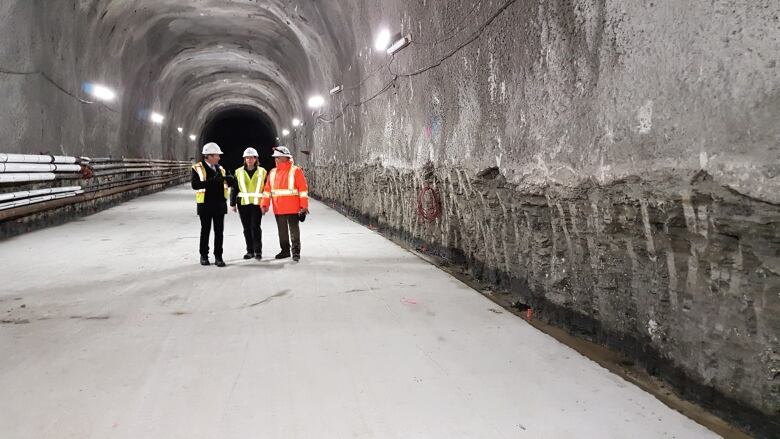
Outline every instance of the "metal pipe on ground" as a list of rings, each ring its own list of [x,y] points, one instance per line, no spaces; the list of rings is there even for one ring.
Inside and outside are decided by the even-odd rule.
[[[48,172],[81,172],[81,166],[76,164],[52,164],[30,163],[0,163],[0,173],[25,173]]]
[[[0,203],[0,211],[16,208],[48,201],[72,197],[85,192],[82,190],[70,192],[53,194],[18,200],[2,203]]]
[[[109,189],[86,193],[79,194],[72,197],[57,199],[31,205],[0,211],[0,221],[4,221],[16,219],[72,204],[90,201],[103,197],[111,196],[116,194],[159,184],[166,184],[182,178],[179,176],[175,176],[168,178],[161,178],[153,181],[137,183],[127,185]]]
[[[17,192],[0,194],[0,203],[6,202],[12,200],[17,200],[27,198],[61,193],[74,192],[82,190],[82,186],[68,186],[70,187],[52,188],[40,189],[36,190],[20,191]]]
[[[50,163],[73,164],[78,163],[78,158],[71,156],[34,155],[0,153],[0,163]]]
[[[54,173],[48,172],[41,173],[0,173],[0,183],[22,183],[26,182],[47,181],[53,181],[56,177]]]

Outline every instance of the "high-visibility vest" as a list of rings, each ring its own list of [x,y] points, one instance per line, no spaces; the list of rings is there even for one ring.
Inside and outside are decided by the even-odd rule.
[[[262,191],[265,184],[266,172],[267,172],[263,167],[258,167],[252,178],[243,166],[235,170],[235,175],[238,182],[239,190],[238,196],[240,200],[241,205],[247,205],[249,204],[260,205],[262,195]]]
[[[192,168],[197,174],[201,182],[206,182],[206,172],[201,161],[192,166]],[[203,204],[205,200],[206,189],[197,189],[196,192],[196,204]],[[223,181],[224,191],[224,195],[225,199],[229,199],[229,187],[227,181]],[[224,168],[220,166],[220,170],[224,180],[226,174]]]
[[[285,188],[279,188],[275,187],[276,183],[276,175],[277,169],[275,168],[271,170],[269,178],[271,193],[264,193],[264,196],[269,196],[273,198],[291,196],[308,198],[308,192],[303,192],[299,193],[295,186],[295,174],[298,167],[294,165],[292,165],[289,171],[288,178],[288,186]]]

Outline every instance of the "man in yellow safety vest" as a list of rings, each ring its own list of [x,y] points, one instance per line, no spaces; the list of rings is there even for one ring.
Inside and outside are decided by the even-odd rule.
[[[208,143],[202,148],[203,160],[192,166],[191,185],[196,192],[197,213],[200,218],[201,226],[199,252],[200,250],[200,263],[205,266],[210,265],[208,257],[210,230],[213,222],[214,234],[214,248],[215,264],[219,267],[226,266],[222,258],[223,250],[224,217],[227,213],[227,205],[229,180],[232,176],[226,175],[225,169],[218,164],[223,153],[220,147],[215,143]]]
[[[235,170],[236,184],[231,193],[230,204],[233,211],[239,213],[243,228],[247,252],[244,256],[244,259],[256,258],[258,260],[262,260],[262,233],[261,226],[262,214],[260,206],[266,177],[266,170],[259,165],[259,156],[257,150],[250,147],[245,150],[243,155],[245,165]]]

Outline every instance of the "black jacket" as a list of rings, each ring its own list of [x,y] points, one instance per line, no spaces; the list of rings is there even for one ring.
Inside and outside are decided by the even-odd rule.
[[[204,161],[200,161],[206,173],[206,181],[202,182],[194,168],[191,173],[191,185],[194,190],[206,189],[205,198],[205,202],[201,204],[197,204],[197,210],[198,216],[205,213],[214,214],[226,214],[227,210],[226,199],[224,193],[224,188],[223,184],[225,180],[222,176],[219,165],[216,165],[217,171],[213,171]],[[228,183],[231,186],[233,180],[229,174],[226,174]]]

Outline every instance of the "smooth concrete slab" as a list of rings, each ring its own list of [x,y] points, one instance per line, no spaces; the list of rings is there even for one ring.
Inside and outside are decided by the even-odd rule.
[[[66,225],[36,232],[1,243],[0,349],[0,439],[80,438],[179,439],[250,438],[318,439],[371,438],[560,438],[703,439],[717,436],[660,403],[656,399],[525,323],[442,271],[321,204],[314,203],[310,219],[303,226],[303,260],[298,264],[268,260],[279,249],[273,218],[264,218],[266,261],[241,261],[244,250],[239,219],[233,213],[226,220],[226,268],[198,266],[198,223],[191,191],[180,187],[134,201]]]

